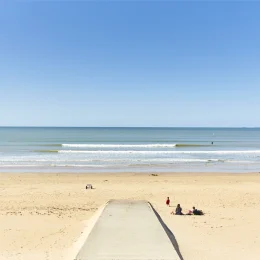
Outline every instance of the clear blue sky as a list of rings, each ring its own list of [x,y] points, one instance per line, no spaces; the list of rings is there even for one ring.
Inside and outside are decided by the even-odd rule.
[[[180,126],[260,126],[260,2],[194,2],[109,2],[35,2],[8,3],[0,3],[0,125],[21,126]]]

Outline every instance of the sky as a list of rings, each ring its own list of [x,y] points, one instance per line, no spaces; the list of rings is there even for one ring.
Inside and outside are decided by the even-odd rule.
[[[168,1],[164,2],[134,1],[81,1],[77,2],[47,1],[23,1],[14,3],[0,2],[0,126],[162,126],[192,126],[253,127],[260,126],[260,1]]]

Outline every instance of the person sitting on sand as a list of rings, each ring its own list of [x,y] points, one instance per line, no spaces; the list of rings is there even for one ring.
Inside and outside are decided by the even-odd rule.
[[[175,211],[175,215],[183,215],[182,211],[182,207],[181,209],[180,204],[178,204]]]
[[[202,210],[200,210],[196,209],[193,205],[193,210],[192,211],[193,215],[204,215],[204,212],[203,214]]]
[[[170,201],[169,197],[167,197],[166,204],[168,206],[170,206]]]
[[[183,215],[182,211],[182,207],[181,209],[180,204],[178,204],[175,210],[175,215]],[[172,214],[174,214],[173,210],[171,213]]]

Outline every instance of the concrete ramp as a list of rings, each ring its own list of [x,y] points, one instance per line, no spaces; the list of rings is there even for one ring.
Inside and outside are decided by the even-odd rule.
[[[173,245],[153,210],[150,204],[146,201],[137,201],[113,200],[108,203],[89,235],[86,241],[77,256],[75,260],[179,260],[180,258]]]

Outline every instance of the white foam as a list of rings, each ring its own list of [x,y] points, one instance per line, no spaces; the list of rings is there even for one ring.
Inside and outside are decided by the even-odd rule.
[[[60,150],[57,152],[62,153],[77,153],[96,154],[260,154],[260,150],[245,150],[241,151],[237,150],[229,151],[203,151],[144,151],[126,150],[122,150],[118,151],[112,150],[103,151],[101,150],[95,151],[75,150]]]
[[[63,147],[68,147],[81,148],[79,147],[86,148],[151,148],[162,147],[167,148],[176,147],[176,144],[62,144]]]
[[[97,167],[104,168],[102,167],[107,167],[110,165],[99,165],[83,164],[53,164],[50,166],[61,167]]]
[[[12,168],[18,168],[35,167],[83,167],[100,168],[108,167],[111,165],[105,165],[83,164],[60,164],[36,165],[35,164],[33,165],[16,164],[16,165],[7,164],[5,165],[0,165],[0,168],[7,168],[5,167]]]
[[[259,164],[260,162],[258,161],[250,161],[246,160],[248,161],[242,160],[228,160],[224,162],[230,163],[243,164]]]
[[[1,166],[0,164],[0,168],[11,167],[15,168],[15,167],[19,168],[20,167],[39,167],[39,165],[22,165],[24,164],[17,165],[19,164],[14,165],[10,164],[5,164],[7,165],[2,164]]]

